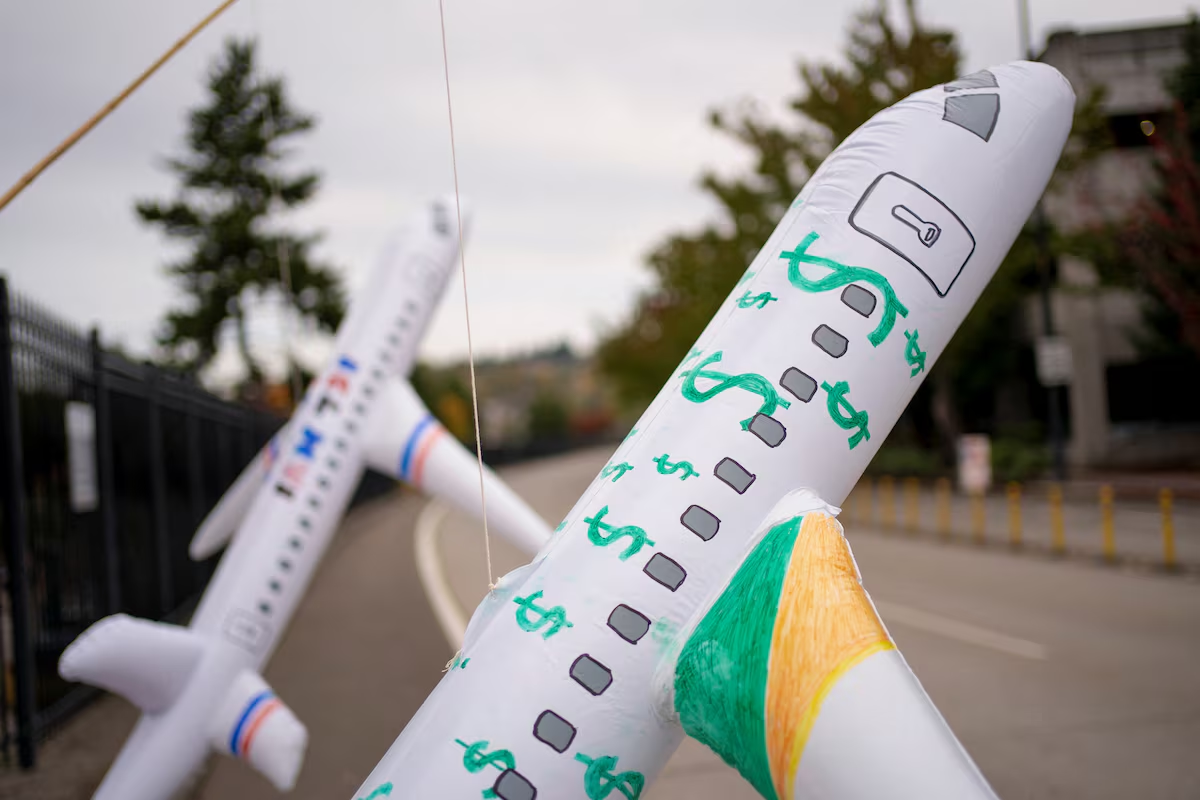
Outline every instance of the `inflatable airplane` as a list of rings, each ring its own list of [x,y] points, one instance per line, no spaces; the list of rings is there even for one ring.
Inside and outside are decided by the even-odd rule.
[[[1064,78],[1049,66],[1018,61],[916,93],[873,117],[824,161],[668,383],[536,561],[506,576],[473,615],[460,657],[360,789],[356,797],[637,800],[687,733],[713,748],[768,798],[991,798],[991,790],[906,665],[865,592],[835,513],[997,268],[1047,185],[1070,129],[1075,97]]]
[[[290,789],[299,771],[307,739],[306,729],[259,677],[335,531],[367,465],[476,514],[480,512],[480,479],[476,459],[436,422],[404,379],[413,365],[416,348],[457,261],[459,241],[452,205],[437,204],[421,215],[380,264],[337,335],[337,356],[310,388],[291,420],[243,473],[198,529],[189,549],[194,558],[204,559],[232,541],[187,628],[114,615],[92,625],[63,653],[58,670],[64,678],[88,683],[124,696],[144,711],[141,719],[94,797],[104,800],[163,800],[171,796],[213,750],[247,760],[280,789]],[[549,539],[550,531],[543,521],[490,472],[486,472],[486,502],[490,527],[532,555]]]

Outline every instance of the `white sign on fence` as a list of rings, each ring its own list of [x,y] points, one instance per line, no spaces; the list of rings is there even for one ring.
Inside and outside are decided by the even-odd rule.
[[[95,413],[92,405],[80,402],[67,402],[65,410],[65,421],[68,449],[70,503],[72,510],[78,513],[93,511],[98,507],[98,492],[95,438]]]

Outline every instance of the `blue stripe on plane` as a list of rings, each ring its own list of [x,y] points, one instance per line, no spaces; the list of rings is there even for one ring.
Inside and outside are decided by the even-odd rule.
[[[254,697],[246,707],[234,728],[230,741],[230,750],[235,756],[239,755],[237,745],[242,731],[253,712],[256,707],[273,697],[273,692],[270,690],[265,690]]]
[[[414,452],[415,452],[417,444],[425,430],[434,422],[434,418],[432,414],[427,414],[415,427],[406,443],[399,467],[400,478],[404,480],[409,480],[409,470]]]

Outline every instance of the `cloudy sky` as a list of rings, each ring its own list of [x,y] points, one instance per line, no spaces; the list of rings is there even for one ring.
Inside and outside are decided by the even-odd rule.
[[[647,279],[641,258],[666,232],[695,226],[713,212],[694,184],[701,169],[737,170],[744,155],[705,126],[706,110],[749,96],[776,108],[796,90],[795,62],[837,58],[849,17],[868,1],[688,0],[612,0],[588,4],[553,0],[445,0],[461,187],[476,212],[467,257],[477,351],[497,356],[564,339],[584,348],[622,317]],[[266,69],[285,76],[294,104],[319,116],[319,128],[299,145],[296,164],[319,168],[325,177],[320,195],[294,222],[326,232],[320,254],[341,268],[353,290],[397,220],[453,186],[436,0],[242,0],[0,215],[0,269],[18,290],[83,326],[99,323],[106,339],[148,353],[160,317],[179,298],[161,270],[173,253],[156,233],[136,223],[133,200],[170,195],[173,186],[160,161],[178,151],[187,109],[201,100],[204,71],[227,36],[258,36]],[[217,3],[213,0],[40,0],[0,6],[0,184],[7,187]],[[1019,48],[1014,0],[921,0],[925,20],[958,31],[968,70],[1015,58]],[[1178,0],[1030,0],[1036,41],[1054,29],[1106,27],[1180,19],[1189,6]],[[425,342],[425,355],[440,360],[466,353],[461,296],[452,289]],[[281,351],[283,322],[263,311],[254,335],[264,354]]]

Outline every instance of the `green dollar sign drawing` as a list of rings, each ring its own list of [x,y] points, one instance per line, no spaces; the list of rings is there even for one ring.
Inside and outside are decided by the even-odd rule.
[[[672,463],[668,460],[670,458],[669,454],[663,454],[662,456],[652,459],[657,465],[658,474],[671,475],[682,469],[684,471],[680,478],[681,481],[686,481],[687,478],[699,475],[691,463],[683,460]]]
[[[390,796],[394,785],[390,782],[386,782],[378,787],[365,797],[359,800],[374,800],[378,797],[385,797]]]
[[[584,522],[589,525],[588,538],[596,546],[607,546],[624,537],[628,536],[633,540],[620,555],[619,559],[623,561],[640,551],[643,545],[654,546],[655,542],[649,539],[646,533],[642,528],[632,525],[615,528],[609,524],[602,521],[609,511],[607,504],[596,513],[594,517],[585,517]],[[608,536],[601,534],[601,530],[610,532]]]
[[[576,753],[575,760],[588,765],[584,777],[584,787],[589,800],[606,800],[613,791],[617,791],[628,800],[638,800],[645,785],[645,776],[635,771],[626,771],[614,774],[618,758],[611,756],[603,756],[593,759],[581,753]]]
[[[768,292],[764,292],[752,297],[748,289],[737,302],[739,308],[746,309],[756,305],[760,310],[765,308],[769,302],[779,300]]]
[[[879,273],[863,267],[849,266],[827,258],[811,255],[807,251],[810,245],[820,237],[814,230],[804,238],[794,251],[782,251],[779,257],[788,260],[788,279],[797,288],[813,293],[829,291],[857,281],[868,283],[876,287],[883,294],[884,306],[879,326],[867,337],[873,346],[878,346],[887,338],[894,326],[897,315],[907,318],[908,310],[899,300],[890,283]],[[823,266],[833,271],[819,280],[808,279],[798,269],[801,263]]]
[[[489,745],[488,741],[482,740],[470,745],[461,740],[455,739],[456,743],[466,748],[463,760],[464,767],[472,774],[478,773],[487,767],[492,766],[501,771],[515,769],[515,759],[509,750],[498,749],[490,753],[484,752]],[[484,799],[496,798],[497,794],[489,787],[481,793]]]
[[[760,396],[763,401],[758,412],[767,415],[772,415],[777,407],[790,408],[790,402],[780,396],[770,381],[761,375],[753,373],[732,375],[713,370],[705,369],[708,365],[722,361],[723,351],[716,351],[693,368],[680,374],[685,378],[681,391],[686,400],[696,403],[701,403],[711,399],[728,389],[737,388]],[[697,390],[696,381],[701,378],[720,382],[703,391]],[[743,429],[748,429],[752,416],[740,422]]]
[[[600,478],[606,478],[613,473],[617,473],[611,482],[615,483],[627,472],[635,468],[626,462],[620,464],[614,465],[608,465],[603,468],[600,474]]]
[[[918,331],[915,329],[910,332],[906,330],[905,335],[908,340],[905,352],[905,358],[908,365],[912,367],[910,377],[914,377],[925,370],[925,366],[927,353],[920,348],[918,342]]]
[[[868,414],[864,411],[857,411],[844,396],[849,390],[848,382],[841,381],[832,386],[824,381],[820,387],[828,393],[827,408],[832,419],[841,427],[848,430],[854,428],[859,430],[849,438],[849,449],[854,449],[863,439],[870,440],[870,434],[867,427],[868,421]],[[843,408],[846,413],[842,413]]]
[[[534,602],[542,597],[544,593],[540,590],[524,598],[516,598],[512,601],[520,607],[516,612],[516,618],[519,625],[525,632],[536,632],[544,626],[549,623],[551,627],[542,635],[542,639],[548,639],[564,627],[570,628],[574,625],[567,620],[565,610],[561,605],[546,609],[539,606]],[[529,618],[530,613],[538,614],[538,618],[534,620]]]

